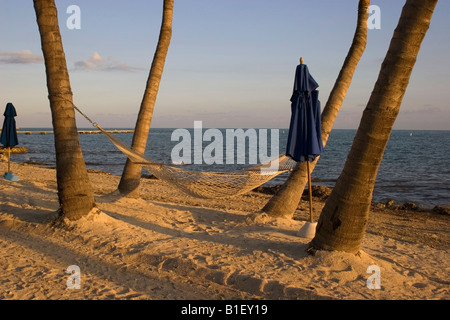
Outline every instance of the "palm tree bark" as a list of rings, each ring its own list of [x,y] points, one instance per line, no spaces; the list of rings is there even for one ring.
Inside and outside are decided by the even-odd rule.
[[[394,32],[388,51],[384,60],[377,80],[363,115],[343,170],[333,190],[324,207],[318,222],[315,236],[310,244],[311,251],[318,250],[334,250],[345,251],[354,253],[359,251],[367,224],[376,176],[395,121],[423,40],[428,29],[437,0],[407,0],[404,6],[397,26]]]
[[[334,123],[352,80],[354,73],[366,46],[367,38],[367,31],[368,9],[370,5],[370,0],[360,0],[358,7],[358,16],[356,29],[352,43],[343,65],[321,115],[321,129],[323,146],[325,147]],[[270,216],[292,216],[299,204],[303,191],[308,180],[307,162],[299,162],[290,174],[285,182],[280,189],[269,201],[263,208],[262,211]],[[320,156],[310,163],[310,170],[313,171]]]
[[[173,12],[174,0],[164,0],[164,4],[162,21],[159,39],[149,75],[147,83],[137,120],[133,137],[132,148],[140,153],[144,153],[146,146],[150,127],[154,108],[169,46],[171,41]],[[118,188],[121,194],[131,197],[137,197],[139,193],[139,187],[142,171],[142,166],[134,163],[127,159]]]
[[[54,139],[56,155],[56,168],[58,193],[61,216],[73,220],[77,220],[88,214],[95,205],[95,201],[91,184],[89,180],[78,137],[69,76],[58,23],[57,10],[54,0],[34,0],[34,4],[41,41],[41,45],[45,62],[46,74],[54,134]]]

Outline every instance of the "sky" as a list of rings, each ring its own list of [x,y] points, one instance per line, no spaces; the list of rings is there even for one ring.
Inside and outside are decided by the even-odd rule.
[[[349,49],[355,32],[358,0],[175,0],[173,20],[173,32],[153,116],[152,127],[191,128],[195,121],[202,121],[204,128],[288,128],[290,116],[290,105],[295,69],[301,56],[319,85],[319,99],[324,106]],[[162,15],[163,0],[56,0],[60,27],[75,104],[103,128],[134,128],[159,34]],[[0,107],[4,108],[8,102],[13,103],[18,113],[16,121],[19,128],[51,127],[51,117],[39,34],[32,0],[0,0]],[[430,27],[422,44],[394,129],[416,130],[429,129],[450,130],[450,23],[450,1],[440,0],[436,6]],[[340,129],[356,129],[374,86],[405,0],[371,0],[380,10],[379,29],[368,30],[368,42],[333,128]],[[66,9],[75,4],[80,9],[79,30],[67,27],[74,12]],[[81,117],[77,117],[78,128],[91,126]]]

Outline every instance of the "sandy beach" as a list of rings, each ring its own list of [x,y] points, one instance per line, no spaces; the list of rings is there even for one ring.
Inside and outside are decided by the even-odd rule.
[[[252,219],[271,196],[260,192],[253,192],[230,199],[212,200],[191,198],[171,188],[163,182],[155,179],[142,179],[141,199],[120,198],[116,191],[119,177],[101,172],[89,172],[96,196],[97,207],[86,217],[76,222],[54,225],[58,207],[55,170],[31,165],[12,163],[11,169],[21,180],[15,183],[0,178],[0,300],[63,300],[72,299],[89,300],[128,299],[147,300],[220,300],[265,299],[286,300],[290,299],[425,300],[446,300],[450,298],[448,277],[450,269],[449,248],[450,232],[449,215],[407,210],[392,210],[374,206],[360,254],[356,255],[340,252],[318,252],[314,257],[305,252],[309,240],[297,236],[297,232],[308,217],[307,202],[303,200],[293,219]],[[366,271],[372,265],[379,266],[381,289],[368,289],[367,279],[372,275]],[[79,266],[79,289],[68,287],[68,266]],[[326,197],[314,197],[316,220]]]

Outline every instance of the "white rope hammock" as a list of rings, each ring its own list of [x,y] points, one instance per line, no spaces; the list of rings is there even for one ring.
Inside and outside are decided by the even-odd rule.
[[[168,183],[174,187],[187,194],[195,197],[204,198],[221,198],[240,195],[248,192],[263,184],[282,173],[292,170],[295,166],[296,162],[283,154],[273,160],[277,163],[276,170],[271,167],[271,163],[267,164],[261,164],[245,169],[226,172],[214,172],[185,170],[153,161],[144,155],[135,151],[109,133],[104,130],[95,122],[94,122],[69,100],[60,95],[72,92],[59,92],[61,93],[50,94],[49,98],[54,96],[71,103],[76,110],[97,129],[102,133],[123,153],[133,162],[141,165],[152,174],[159,179]]]
[[[275,170],[270,168],[270,164],[264,165],[261,164],[245,169],[226,172],[217,172],[195,171],[181,169],[176,167],[155,162],[142,154],[135,151],[109,133],[98,127],[97,127],[111,142],[133,162],[141,165],[156,177],[168,183],[187,194],[197,197],[204,198],[220,198],[234,196],[246,193],[263,184],[282,173],[292,170],[297,162],[284,155],[279,156],[274,162],[278,162],[278,168]]]

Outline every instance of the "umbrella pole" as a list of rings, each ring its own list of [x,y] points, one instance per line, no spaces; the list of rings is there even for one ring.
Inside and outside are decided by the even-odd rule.
[[[10,172],[10,154],[11,150],[9,146],[8,149],[8,171],[6,172]]]
[[[312,194],[311,179],[310,168],[309,161],[307,161],[308,180],[309,195],[309,199],[310,215],[310,222],[313,222],[313,215],[312,198]]]

